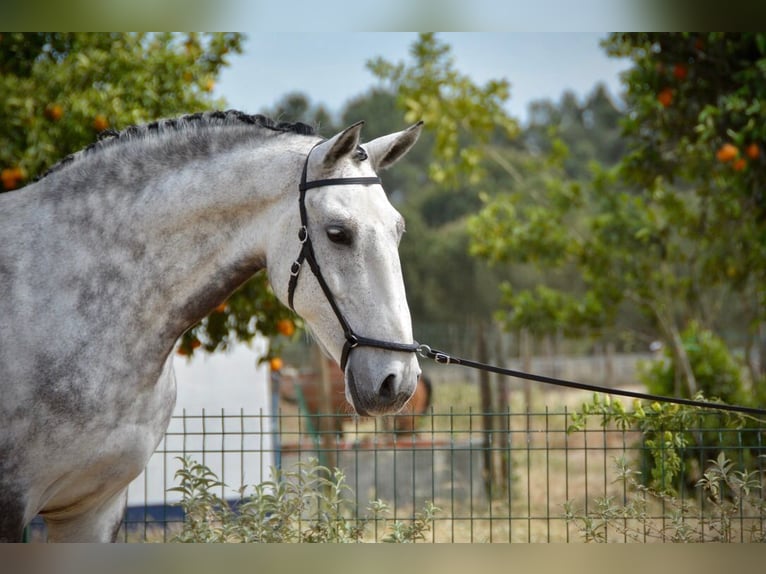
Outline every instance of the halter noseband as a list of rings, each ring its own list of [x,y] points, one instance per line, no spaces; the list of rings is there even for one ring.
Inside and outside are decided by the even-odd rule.
[[[299,203],[301,226],[298,235],[301,245],[301,251],[291,267],[291,274],[288,286],[288,300],[290,307],[294,310],[293,299],[303,261],[307,261],[338,320],[344,332],[345,340],[340,363],[341,368],[344,373],[350,351],[359,346],[377,347],[382,349],[405,352],[416,352],[420,345],[416,342],[408,344],[385,341],[357,335],[353,330],[339,308],[334,296],[323,276],[319,265],[316,259],[313,247],[308,231],[308,221],[305,203],[305,192],[309,189],[326,186],[341,185],[371,185],[380,184],[381,180],[377,177],[361,177],[335,178],[316,180],[307,182],[307,174],[308,164],[312,148],[307,155],[303,168],[299,188]]]

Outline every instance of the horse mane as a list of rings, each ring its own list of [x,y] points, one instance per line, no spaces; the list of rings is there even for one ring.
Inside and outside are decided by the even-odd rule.
[[[277,121],[260,114],[251,115],[237,110],[199,112],[139,125],[132,125],[120,131],[109,129],[100,132],[97,140],[81,150],[68,155],[52,166],[41,175],[37,177],[34,181],[40,180],[70,164],[80,158],[124,141],[146,138],[156,134],[168,132],[181,132],[192,129],[216,126],[251,126],[276,132],[306,135],[316,135],[316,128],[301,122],[287,122]]]

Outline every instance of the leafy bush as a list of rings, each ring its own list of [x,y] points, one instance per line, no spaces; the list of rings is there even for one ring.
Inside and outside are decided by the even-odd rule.
[[[656,466],[657,458],[649,462],[654,479],[659,471],[677,473],[681,464],[685,465],[686,476],[692,478],[688,486],[693,484],[700,467],[704,466],[704,461],[715,456],[722,449],[737,449],[741,461],[748,465],[752,456],[760,453],[760,423],[753,424],[753,418],[711,413],[704,414],[700,411],[691,419],[689,415],[692,411],[668,407],[663,409],[661,415],[671,412],[680,412],[678,417],[664,417],[648,420],[654,432],[647,435],[647,445],[652,449],[658,446],[663,448],[668,440],[676,440],[676,449],[667,449],[666,466],[661,469]],[[680,336],[697,383],[698,398],[707,397],[716,402],[748,406],[757,406],[758,400],[751,390],[745,375],[745,369],[731,352],[724,341],[695,322],[691,322]],[[643,364],[639,374],[640,381],[646,385],[650,393],[666,396],[674,395],[676,366],[672,354],[667,351],[662,359]],[[677,453],[677,449],[682,449],[682,459],[671,460]],[[659,433],[671,433],[672,437],[665,440]],[[739,433],[725,432],[721,429],[740,429]],[[751,447],[750,451],[742,450],[742,446]],[[643,425],[640,429],[645,432],[647,425]],[[688,398],[688,393],[681,393]],[[655,480],[652,484],[659,486]]]
[[[577,511],[570,500],[564,504],[566,522],[576,526],[586,542],[608,542],[611,532],[629,541],[646,541],[650,539],[677,542],[766,542],[766,503],[759,471],[735,471],[733,462],[720,453],[716,459],[709,461],[710,465],[695,486],[711,509],[703,515],[697,505],[647,487],[635,479],[637,472],[630,469],[624,459],[617,459],[618,480],[623,482],[624,491],[632,493],[621,504],[613,496],[596,499],[596,511],[588,514]],[[652,506],[663,509],[661,516],[652,516]]]
[[[708,397],[715,397],[728,404],[752,405],[752,401],[747,392],[743,368],[731,352],[724,341],[709,330],[702,328],[697,322],[691,322],[681,334],[681,339],[697,384],[697,391]],[[667,348],[662,359],[642,364],[639,373],[639,380],[646,385],[650,393],[668,396],[675,394],[675,374],[677,370],[672,353]],[[688,397],[685,386],[681,391]]]
[[[599,416],[601,426],[614,425],[623,431],[638,430],[641,434],[638,463],[642,470],[641,475],[645,485],[661,493],[671,495],[688,486],[693,487],[700,475],[705,461],[721,452],[736,459],[741,467],[751,465],[760,450],[763,422],[747,415],[660,402],[654,402],[646,406],[640,401],[634,399],[632,411],[626,409],[620,400],[594,394],[592,401],[581,406],[580,412],[574,413],[568,433],[584,429],[590,416]],[[698,393],[693,399],[703,402],[710,402],[712,408],[717,404]]]
[[[337,468],[332,470],[317,464],[315,460],[296,464],[295,470],[285,471],[271,468],[273,479],[254,486],[251,494],[245,496],[246,486],[241,488],[242,500],[234,507],[214,493],[223,484],[209,468],[188,457],[180,458],[183,467],[175,473],[180,485],[169,490],[182,493],[181,505],[185,513],[183,529],[173,540],[180,542],[363,542],[367,526],[382,519],[390,531],[383,538],[383,542],[414,542],[424,539],[431,526],[437,508],[427,502],[422,512],[408,523],[398,520],[392,521],[381,518],[390,509],[382,500],[371,501],[364,518],[356,518],[356,510],[350,486],[346,483],[344,473]]]

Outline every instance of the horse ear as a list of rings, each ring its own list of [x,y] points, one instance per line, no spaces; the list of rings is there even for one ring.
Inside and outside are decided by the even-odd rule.
[[[422,120],[405,130],[392,134],[380,137],[364,145],[376,171],[388,168],[399,160],[414,144],[417,140],[420,134],[423,124]]]
[[[356,150],[359,145],[361,130],[364,122],[360,121],[350,126],[326,141],[317,146],[315,153],[321,159],[323,167],[327,169],[331,168],[341,159],[349,155]]]

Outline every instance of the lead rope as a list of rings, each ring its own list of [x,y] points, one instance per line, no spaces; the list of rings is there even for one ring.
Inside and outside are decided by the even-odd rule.
[[[664,396],[611,388],[561,379],[504,368],[489,364],[453,356],[442,351],[432,349],[427,345],[420,345],[416,351],[421,357],[431,359],[440,364],[454,364],[527,380],[565,387],[645,400],[671,403],[702,408],[766,417],[766,409],[751,407],[714,403],[691,399]]]

